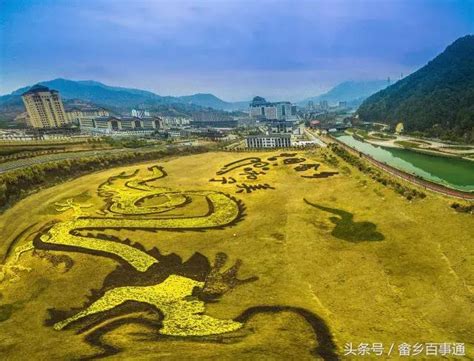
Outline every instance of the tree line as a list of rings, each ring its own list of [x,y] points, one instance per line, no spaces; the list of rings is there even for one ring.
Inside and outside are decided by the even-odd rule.
[[[85,174],[104,169],[145,161],[157,159],[173,155],[184,155],[201,153],[209,150],[209,147],[179,147],[147,152],[129,152],[118,154],[111,154],[90,156],[82,158],[70,159],[34,165],[29,167],[7,172],[0,175],[0,213],[18,201],[37,190],[72,179]]]

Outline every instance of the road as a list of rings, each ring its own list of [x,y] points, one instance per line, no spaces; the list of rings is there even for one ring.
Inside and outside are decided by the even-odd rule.
[[[54,161],[58,161],[70,159],[74,159],[92,156],[112,154],[118,154],[126,152],[147,152],[159,150],[161,148],[141,148],[137,149],[129,148],[119,148],[121,149],[98,150],[92,151],[72,152],[53,154],[45,155],[29,158],[21,159],[0,164],[0,174],[9,171],[13,170],[27,167],[38,164],[46,163]]]
[[[321,147],[326,147],[327,145],[312,131],[307,128],[304,128],[304,131],[306,135],[307,135],[310,140],[314,141]]]

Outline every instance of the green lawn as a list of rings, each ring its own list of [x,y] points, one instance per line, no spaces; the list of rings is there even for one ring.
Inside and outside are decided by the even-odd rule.
[[[420,143],[409,141],[395,141],[394,143],[403,147],[408,148],[418,148],[420,145]]]

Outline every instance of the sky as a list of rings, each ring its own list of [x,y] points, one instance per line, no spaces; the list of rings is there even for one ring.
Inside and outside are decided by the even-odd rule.
[[[0,0],[0,94],[6,94],[22,86],[60,77],[75,80],[97,80],[109,85],[131,87],[149,90],[161,95],[186,95],[200,92],[214,94],[228,101],[246,100],[258,94],[272,100],[298,100],[317,95],[345,80],[397,79],[420,68],[459,37],[474,33],[474,0],[199,0]]]

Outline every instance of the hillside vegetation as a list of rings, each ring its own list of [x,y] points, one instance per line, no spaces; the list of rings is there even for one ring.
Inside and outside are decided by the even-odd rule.
[[[442,53],[416,72],[366,99],[357,111],[363,121],[386,122],[394,125],[398,122],[403,122],[407,132],[420,131],[429,136],[438,137],[449,140],[461,140],[467,142],[474,142],[474,35],[469,35],[455,41]]]

